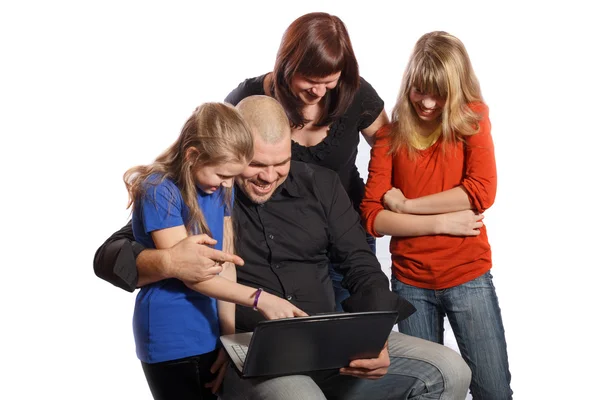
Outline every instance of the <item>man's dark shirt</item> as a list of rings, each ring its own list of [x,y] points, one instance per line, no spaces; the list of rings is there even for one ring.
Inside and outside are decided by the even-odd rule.
[[[340,269],[344,275],[343,285],[352,294],[343,304],[344,309],[350,312],[384,310],[398,310],[400,320],[415,312],[413,306],[389,290],[389,282],[365,239],[365,232],[361,225],[360,220],[335,172],[315,165],[292,161],[289,176],[265,204],[253,204],[241,190],[237,190],[233,215],[237,254],[245,260],[245,266],[237,268],[238,283],[258,288],[288,300],[309,314],[335,311],[333,288],[329,276],[328,263],[340,263]],[[141,250],[138,244],[132,244],[133,238],[130,227],[126,226],[112,236],[98,249],[94,261],[94,268],[98,276],[124,289],[134,290],[137,280],[135,258]],[[236,310],[236,329],[243,331],[253,330],[257,322],[264,319],[261,314],[249,308],[238,306]]]

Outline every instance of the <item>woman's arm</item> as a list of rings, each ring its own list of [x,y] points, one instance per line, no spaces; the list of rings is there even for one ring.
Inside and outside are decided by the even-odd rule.
[[[379,115],[371,125],[366,128],[364,128],[361,132],[364,138],[371,147],[375,144],[375,135],[378,130],[385,125],[389,124],[389,119],[387,115],[385,110],[382,110]]]

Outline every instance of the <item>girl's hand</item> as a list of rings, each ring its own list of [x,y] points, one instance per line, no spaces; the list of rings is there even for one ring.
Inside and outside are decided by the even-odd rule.
[[[263,291],[258,300],[257,309],[268,319],[274,319],[289,318],[299,316],[307,316],[309,315],[295,306],[288,301]]]
[[[462,210],[464,211],[451,212],[453,213],[440,214],[440,234],[445,234],[455,236],[476,236],[480,234],[480,229],[483,225],[484,214],[477,214],[471,210]]]
[[[406,198],[400,189],[396,188],[393,188],[387,191],[383,198],[384,206],[391,211],[398,213],[404,213],[405,209]]]
[[[224,349],[220,348],[217,358],[211,367],[210,370],[211,373],[216,375],[213,381],[205,384],[205,388],[211,388],[211,393],[216,394],[220,387],[224,378],[225,373],[229,363],[227,356]]]

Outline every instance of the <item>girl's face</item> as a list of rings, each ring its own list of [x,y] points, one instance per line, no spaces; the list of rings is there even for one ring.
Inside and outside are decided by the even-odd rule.
[[[292,93],[296,96],[306,105],[311,105],[318,104],[319,102],[328,91],[333,89],[337,86],[341,73],[341,71],[322,78],[309,77],[299,74],[295,74],[292,78],[290,89]]]
[[[422,91],[415,87],[410,88],[409,99],[415,111],[421,120],[425,122],[429,122],[436,121],[441,115],[446,102],[446,99],[439,96],[422,92]]]
[[[199,168],[195,171],[194,176],[197,187],[207,194],[211,194],[215,192],[222,186],[227,188],[232,187],[235,176],[239,175],[246,167],[249,163],[244,163],[237,161],[239,162],[231,162],[222,164],[206,165]]]

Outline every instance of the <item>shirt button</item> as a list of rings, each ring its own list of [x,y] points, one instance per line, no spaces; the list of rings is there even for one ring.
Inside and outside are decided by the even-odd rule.
[[[274,237],[271,233],[269,236],[270,239],[274,239]]]
[[[293,297],[292,295],[287,295],[286,298],[288,301],[291,301]]]
[[[278,265],[277,263],[275,266],[276,269],[279,269],[280,267],[279,263]]]
[[[259,207],[263,208],[264,206],[264,204],[260,204]]]

